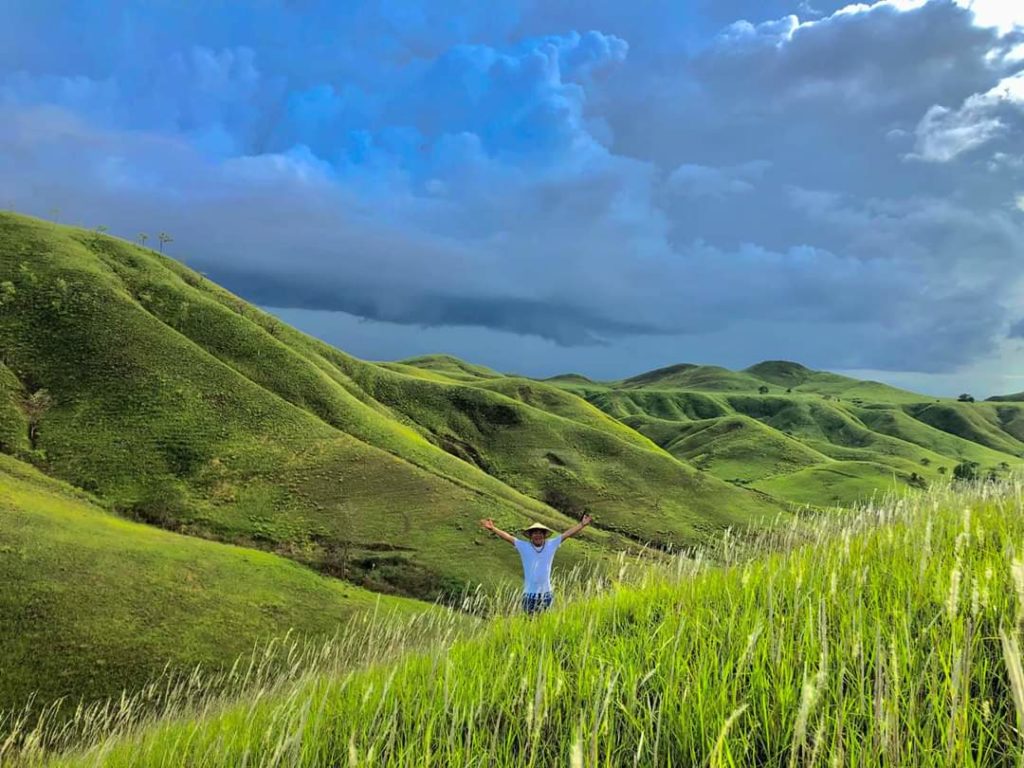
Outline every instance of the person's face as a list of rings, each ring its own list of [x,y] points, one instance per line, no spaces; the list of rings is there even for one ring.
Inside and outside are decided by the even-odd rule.
[[[534,530],[529,533],[530,540],[534,546],[541,546],[545,542],[546,538],[545,532],[538,530]]]

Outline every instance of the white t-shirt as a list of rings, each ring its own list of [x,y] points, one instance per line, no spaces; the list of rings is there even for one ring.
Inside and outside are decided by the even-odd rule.
[[[524,572],[524,594],[531,594],[543,593],[552,591],[550,578],[553,559],[555,553],[562,541],[561,535],[556,535],[547,539],[542,547],[538,550],[531,542],[522,540],[516,539],[515,546],[520,555]]]

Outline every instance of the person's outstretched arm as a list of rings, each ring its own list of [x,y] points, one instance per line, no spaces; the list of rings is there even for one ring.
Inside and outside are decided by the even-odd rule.
[[[497,536],[510,543],[515,545],[516,538],[510,534],[496,527],[492,519],[488,518],[481,521],[481,524],[483,528],[497,535]]]
[[[592,522],[592,517],[588,514],[584,514],[579,523],[567,530],[561,535],[561,539],[564,540],[576,535]]]

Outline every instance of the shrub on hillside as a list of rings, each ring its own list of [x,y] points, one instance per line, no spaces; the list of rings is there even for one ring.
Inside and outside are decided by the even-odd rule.
[[[955,480],[964,481],[976,481],[979,477],[979,463],[971,461],[965,461],[958,464],[954,469],[953,475]]]
[[[168,480],[155,483],[146,488],[137,499],[124,506],[115,507],[118,512],[132,519],[169,530],[179,530],[183,520],[188,513],[188,502],[186,494],[178,484]]]
[[[560,489],[550,488],[545,493],[543,499],[546,504],[568,516],[574,518],[579,518],[585,511],[585,506],[579,501]]]

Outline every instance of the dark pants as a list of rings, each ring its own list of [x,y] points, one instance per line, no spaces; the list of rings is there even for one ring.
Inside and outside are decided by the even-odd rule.
[[[522,605],[524,612],[530,615],[542,612],[550,608],[553,602],[553,594],[550,592],[542,593],[524,593],[522,597]]]

